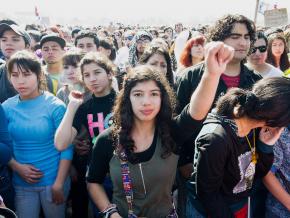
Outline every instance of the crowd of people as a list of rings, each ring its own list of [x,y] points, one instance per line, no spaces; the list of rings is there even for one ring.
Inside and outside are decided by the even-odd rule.
[[[169,217],[196,218],[263,218],[290,217],[290,77],[289,49],[290,43],[290,27],[276,28],[256,27],[253,21],[242,15],[228,15],[219,18],[213,26],[186,27],[180,22],[173,26],[127,26],[119,24],[89,28],[58,25],[46,28],[35,24],[26,25],[24,29],[11,19],[0,19],[0,216],[5,213],[18,218],[100,218],[136,217],[159,218]]]

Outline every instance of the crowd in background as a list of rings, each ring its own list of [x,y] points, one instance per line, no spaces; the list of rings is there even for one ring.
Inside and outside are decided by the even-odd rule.
[[[11,19],[0,20],[0,194],[0,208],[6,208],[5,213],[23,218],[106,217],[146,217],[150,218],[173,217],[238,217],[290,217],[290,103],[289,99],[290,89],[290,26],[275,28],[256,27],[250,19],[241,15],[225,15],[212,26],[186,27],[180,22],[172,26],[127,26],[119,23],[89,28],[61,25],[46,27],[34,24],[27,24],[24,29]]]

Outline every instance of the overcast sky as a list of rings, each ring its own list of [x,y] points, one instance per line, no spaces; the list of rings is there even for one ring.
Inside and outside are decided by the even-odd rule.
[[[102,0],[78,0],[52,0],[12,0],[8,1],[4,0],[0,0],[2,2],[0,9],[0,15],[12,16],[20,21],[25,19],[34,13],[34,8],[36,5],[41,16],[49,16],[52,23],[61,22],[87,22],[89,25],[96,22],[102,22],[117,21],[134,23],[138,22],[169,23],[179,21],[190,24],[197,23],[209,23],[213,21],[217,18],[227,13],[236,13],[243,14],[253,19],[254,15],[256,0],[169,0]],[[290,11],[290,0],[264,0],[272,8],[275,3],[279,8],[286,7],[288,10],[288,19]],[[258,19],[263,22],[263,16],[259,14]]]

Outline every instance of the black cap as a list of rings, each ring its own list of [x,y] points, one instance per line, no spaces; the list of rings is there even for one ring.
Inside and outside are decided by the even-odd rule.
[[[17,35],[22,36],[24,39],[25,43],[30,45],[31,41],[31,38],[27,32],[23,29],[22,29],[17,25],[13,24],[9,25],[5,23],[1,23],[3,24],[0,24],[0,37],[2,37],[5,31],[10,30],[14,31]]]
[[[43,44],[46,42],[52,41],[57,42],[63,49],[66,45],[66,43],[64,39],[62,38],[57,34],[48,34],[44,36],[43,36],[40,41],[40,46],[42,49]]]

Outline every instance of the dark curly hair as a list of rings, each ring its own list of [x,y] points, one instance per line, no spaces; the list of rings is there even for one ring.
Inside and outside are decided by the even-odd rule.
[[[161,138],[162,146],[163,150],[161,155],[162,159],[168,157],[175,148],[175,143],[172,138],[170,132],[170,124],[172,120],[173,114],[174,109],[176,104],[175,99],[174,93],[166,79],[164,75],[159,73],[151,67],[146,65],[142,65],[132,69],[126,76],[124,80],[123,87],[118,95],[113,109],[114,117],[114,121],[112,127],[112,137],[117,151],[124,149],[129,159],[135,160],[134,149],[134,141],[131,136],[131,132],[133,127],[134,119],[134,114],[132,109],[132,105],[130,99],[130,93],[132,89],[139,83],[146,81],[154,81],[160,89],[161,95],[161,107],[159,112],[156,117],[156,123],[159,123],[156,126],[158,133]]]
[[[253,44],[255,40],[255,36],[256,28],[254,22],[242,15],[226,15],[220,19],[216,21],[215,25],[211,28],[208,35],[208,39],[211,41],[223,41],[231,35],[231,32],[235,24],[238,23],[245,24],[249,33],[251,44],[252,45]]]

